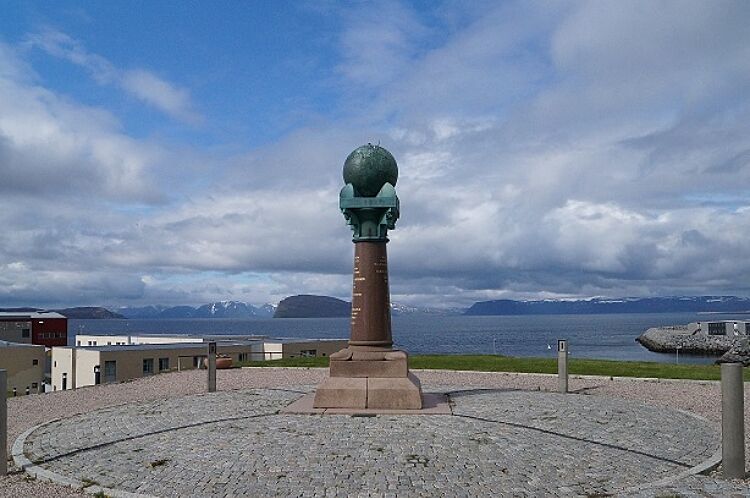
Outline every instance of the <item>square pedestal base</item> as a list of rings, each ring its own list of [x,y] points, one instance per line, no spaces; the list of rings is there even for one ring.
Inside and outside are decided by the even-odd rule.
[[[409,372],[406,377],[396,378],[381,378],[373,377],[363,378],[329,377],[316,390],[314,401],[314,408],[388,409],[403,410],[413,409],[418,410],[422,408],[422,394],[419,379]]]

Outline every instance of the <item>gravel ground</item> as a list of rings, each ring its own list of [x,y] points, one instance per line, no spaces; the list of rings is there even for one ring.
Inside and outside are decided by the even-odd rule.
[[[77,390],[13,398],[8,401],[8,448],[22,432],[36,425],[53,419],[70,416],[109,406],[176,397],[203,392],[205,388],[205,371],[188,371],[159,375],[126,383],[83,388]],[[685,410],[698,414],[720,425],[720,387],[718,382],[668,381],[592,378],[571,378],[570,389],[583,394],[608,396],[645,401],[650,404]],[[416,371],[425,387],[451,385],[553,391],[557,388],[557,376],[472,372],[434,371]],[[327,369],[247,368],[219,371],[217,383],[218,390],[226,390],[311,384],[317,384],[327,375]],[[9,476],[0,478],[0,496],[17,497],[56,497],[81,496],[82,492],[68,487],[27,480],[24,475],[14,469]],[[745,390],[745,426],[750,428],[750,385]],[[750,469],[750,446],[746,452]]]

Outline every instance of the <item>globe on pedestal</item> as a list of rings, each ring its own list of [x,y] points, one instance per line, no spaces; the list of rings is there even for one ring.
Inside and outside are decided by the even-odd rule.
[[[389,151],[378,145],[367,144],[357,148],[348,156],[344,164],[343,173],[344,183],[352,184],[359,195],[367,197],[375,197],[386,182],[395,187],[398,176],[398,167],[395,159]]]

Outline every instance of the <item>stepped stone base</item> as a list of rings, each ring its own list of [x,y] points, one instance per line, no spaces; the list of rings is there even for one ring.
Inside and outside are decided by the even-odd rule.
[[[421,386],[420,382],[408,369],[408,358],[405,352],[388,350],[378,351],[363,351],[347,348],[330,356],[330,376],[316,389],[313,408],[348,408],[357,409],[420,410],[423,405]]]

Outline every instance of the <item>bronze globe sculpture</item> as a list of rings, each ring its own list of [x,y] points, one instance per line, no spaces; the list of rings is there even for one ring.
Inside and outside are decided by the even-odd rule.
[[[393,350],[387,256],[388,230],[394,228],[399,216],[399,200],[394,189],[399,174],[396,160],[386,149],[377,145],[367,144],[356,149],[347,157],[343,170],[344,185],[340,194],[340,210],[353,231],[354,259],[350,340],[348,347],[330,356],[329,377],[317,388],[314,400],[314,408],[381,409],[419,410],[423,407],[420,381],[408,370],[408,355],[403,351]]]
[[[345,161],[343,171],[343,177],[345,184],[351,184],[359,195],[366,197],[373,197],[377,195],[385,183],[389,183],[395,188],[398,176],[398,169],[396,161],[392,154],[384,148],[377,145],[368,144],[359,147],[349,154]]]

